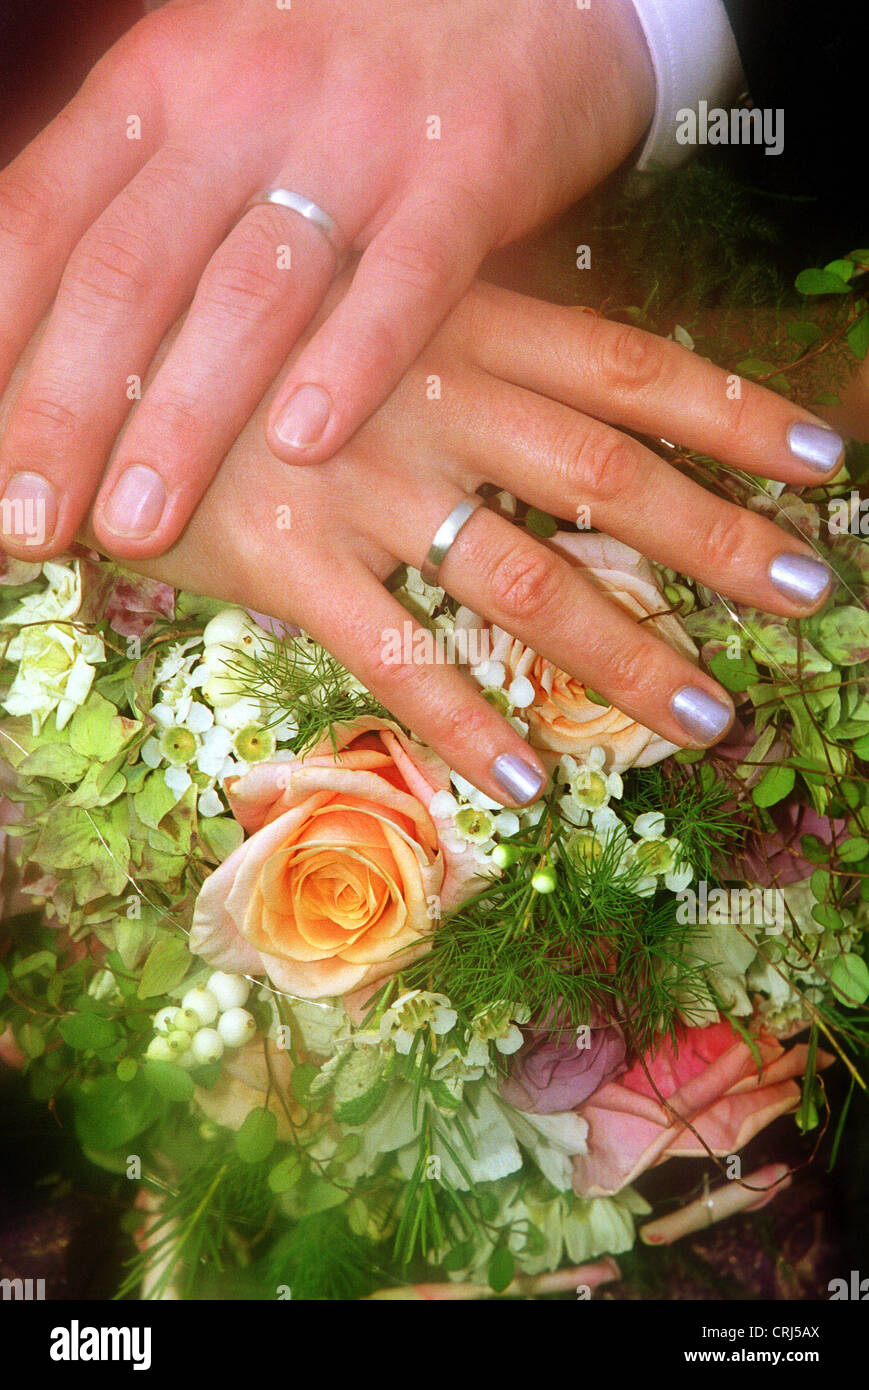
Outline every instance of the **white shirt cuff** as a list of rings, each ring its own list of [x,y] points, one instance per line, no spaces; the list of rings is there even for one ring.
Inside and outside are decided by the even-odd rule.
[[[696,108],[699,101],[704,100],[712,107],[728,106],[745,89],[746,81],[736,44],[722,0],[633,0],[651,56],[657,84],[656,111],[637,166],[643,169],[655,164],[670,168],[683,162],[690,156],[690,149],[677,142],[678,114],[681,110]]]

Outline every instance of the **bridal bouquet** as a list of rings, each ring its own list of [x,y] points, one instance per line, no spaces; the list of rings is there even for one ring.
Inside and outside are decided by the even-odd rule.
[[[503,494],[490,502],[553,541],[615,602],[714,673],[736,700],[739,720],[726,743],[706,752],[680,751],[408,570],[396,576],[396,595],[548,762],[551,786],[538,803],[514,812],[483,796],[392,720],[354,678],[304,634],[127,573],[85,549],[40,566],[7,559],[0,592],[3,886],[9,930],[0,954],[0,1055],[27,1071],[34,1096],[71,1116],[85,1155],[138,1192],[133,1209],[139,1249],[122,1292],[174,1297],[460,1297],[565,1291],[586,1297],[637,1239],[663,1244],[704,1221],[764,1203],[789,1178],[786,1164],[743,1173],[741,1151],[754,1135],[782,1115],[816,1138],[832,1125],[836,1151],[848,1104],[831,1114],[823,1076],[834,1065],[860,1087],[869,980],[863,936],[869,893],[869,547],[850,513],[869,472],[868,451],[853,447],[835,484],[800,494],[720,470],[730,494],[812,541],[837,571],[840,585],[820,615],[796,623],[735,606],[592,531],[566,530]],[[705,1160],[705,1195],[680,1212],[656,1213],[643,1195],[643,1174],[677,1155]]]

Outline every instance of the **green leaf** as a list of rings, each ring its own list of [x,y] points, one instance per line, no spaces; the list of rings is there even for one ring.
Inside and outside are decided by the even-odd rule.
[[[854,323],[846,334],[849,346],[856,357],[861,361],[865,358],[869,349],[869,313],[864,309],[863,313]]]
[[[853,749],[855,755],[862,760],[869,761],[869,734],[866,734],[854,742]]]
[[[116,756],[142,727],[141,723],[121,716],[115,707],[94,690],[85,703],[77,709],[69,726],[69,741],[72,748],[87,758],[106,763]]]
[[[62,1038],[74,1051],[96,1050],[109,1046],[118,1039],[118,1029],[112,1021],[97,1014],[79,1013],[67,1016],[60,1021],[59,1031]]]
[[[849,283],[840,275],[830,271],[815,269],[806,269],[796,277],[795,286],[798,292],[805,295],[849,294]]]
[[[855,264],[849,259],[835,259],[824,266],[823,273],[837,276],[846,282],[849,282],[855,271]]]
[[[291,1153],[277,1164],[270,1172],[268,1176],[268,1184],[271,1191],[276,1194],[281,1194],[290,1190],[299,1180],[303,1172],[303,1165],[300,1155],[296,1153]]]
[[[736,693],[747,690],[758,678],[760,674],[759,668],[750,656],[731,658],[724,652],[719,652],[709,660],[709,668],[713,674],[728,691]]]
[[[168,787],[162,770],[158,769],[148,774],[142,786],[133,796],[133,805],[139,819],[149,828],[158,829],[163,818],[171,812],[180,800],[180,796]]]
[[[786,329],[789,339],[807,348],[813,345],[823,337],[823,332],[817,324],[804,321],[793,321],[787,325]]]
[[[16,1032],[17,1039],[25,1055],[32,1060],[41,1056],[45,1050],[45,1040],[42,1030],[31,1022],[27,1022]]]
[[[173,1062],[147,1059],[142,1070],[146,1081],[165,1099],[174,1102],[187,1102],[193,1098],[195,1091],[194,1081],[189,1072]]]
[[[604,697],[594,690],[589,687],[585,687],[584,691],[585,697],[592,703],[609,709],[611,703]]]
[[[57,965],[57,958],[53,952],[45,949],[32,953],[13,964],[12,975],[17,980],[25,978],[31,974],[42,971],[48,974],[53,974]]]
[[[869,851],[869,840],[859,835],[845,840],[838,847],[838,854],[841,861],[845,863],[856,863],[864,859]]]
[[[86,1147],[102,1151],[119,1149],[152,1124],[164,1111],[165,1103],[153,1088],[147,1086],[140,1074],[129,1082],[120,1082],[115,1075],[105,1076],[81,1084],[72,1094],[75,1110],[75,1126],[80,1142]]]
[[[844,925],[842,916],[835,907],[827,903],[817,903],[812,907],[811,916],[822,926],[833,931],[840,931]]]
[[[515,1269],[515,1262],[512,1254],[506,1246],[501,1245],[496,1248],[489,1262],[487,1276],[490,1287],[497,1293],[502,1293],[513,1280]]]
[[[812,893],[816,901],[820,903],[825,902],[832,879],[830,872],[823,870],[816,870],[811,876],[810,881],[810,885]]]
[[[131,1081],[136,1075],[138,1071],[138,1063],[133,1057],[123,1057],[118,1063],[116,1069],[116,1074],[119,1080],[123,1082]]]
[[[816,644],[831,661],[842,666],[861,665],[869,661],[869,611],[854,604],[830,609],[818,622]]]
[[[852,953],[845,953],[833,962],[829,972],[830,980],[837,999],[843,1004],[850,1007],[864,1003],[869,996],[869,969],[862,957]]]
[[[314,1063],[302,1063],[294,1068],[291,1077],[291,1089],[297,1102],[305,1108],[309,1110],[317,1108],[317,1103],[310,1098],[310,1086],[319,1075],[319,1069]]]
[[[200,837],[216,863],[222,863],[243,842],[244,836],[243,827],[233,818],[226,815],[200,819],[198,828]]]
[[[769,768],[761,780],[753,789],[751,795],[755,804],[762,807],[768,807],[776,804],[785,798],[793,789],[795,782],[795,770],[791,767],[779,766]]]
[[[66,784],[78,782],[88,770],[90,764],[86,757],[78,753],[67,744],[57,743],[39,745],[21,763],[18,769],[20,775],[30,777],[43,777]]]
[[[558,521],[550,515],[536,508],[528,508],[525,520],[526,528],[534,534],[544,538],[551,538],[558,530]]]
[[[234,1145],[237,1154],[243,1162],[252,1164],[261,1162],[268,1157],[275,1143],[277,1130],[277,1118],[271,1110],[259,1107],[250,1111],[235,1137]]]
[[[445,1256],[443,1262],[443,1269],[448,1272],[459,1272],[467,1268],[473,1260],[475,1251],[472,1241],[465,1241],[453,1247]]]
[[[138,997],[142,999],[149,998],[166,993],[177,986],[185,976],[192,960],[185,941],[176,937],[164,937],[155,943],[146,959],[138,989]]]
[[[7,990],[9,982],[9,975],[2,963],[0,963],[0,999],[3,998]]]

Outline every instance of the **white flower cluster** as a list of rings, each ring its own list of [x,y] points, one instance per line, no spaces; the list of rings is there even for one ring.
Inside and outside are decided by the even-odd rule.
[[[90,693],[97,666],[106,659],[105,648],[101,638],[72,622],[79,610],[82,596],[79,561],[64,564],[48,561],[42,565],[42,575],[48,582],[46,588],[23,597],[18,606],[4,620],[4,625],[20,628],[6,646],[6,657],[19,666],[3,704],[9,715],[30,717],[34,735],[38,735],[50,714],[55,711],[57,729],[63,729]]]
[[[206,983],[195,986],[184,995],[180,1006],[167,1006],[158,1011],[154,1019],[155,1034],[146,1051],[146,1058],[161,1061],[172,1061],[186,1068],[219,1061],[226,1047],[239,1048],[252,1039],[256,1029],[254,1017],[244,1006],[248,998],[250,983],[243,977],[218,971],[213,973]]]
[[[268,637],[243,610],[230,608],[222,610],[206,627],[202,636],[172,645],[155,672],[156,699],[149,711],[158,731],[143,743],[141,760],[154,769],[162,767],[165,783],[179,799],[197,778],[199,814],[207,817],[220,815],[225,810],[216,786],[228,775],[244,773],[250,765],[273,755],[279,741],[291,741],[298,729],[288,718],[275,725],[260,701],[243,694],[243,674],[235,667],[243,655],[256,656],[268,648]]]

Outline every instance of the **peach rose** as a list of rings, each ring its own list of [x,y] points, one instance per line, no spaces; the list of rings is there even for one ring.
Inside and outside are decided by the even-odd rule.
[[[561,753],[581,756],[596,745],[605,750],[608,770],[619,772],[633,766],[646,767],[676,751],[676,747],[614,707],[605,707],[588,699],[583,684],[547,661],[504,630],[488,624],[467,609],[461,609],[457,619],[457,628],[489,627],[491,639],[485,659],[504,664],[509,681],[521,675],[528,678],[534,690],[533,704],[519,712],[529,725],[529,742],[552,764]],[[696,661],[697,649],[677,618],[669,613],[651,565],[632,548],[600,534],[558,532],[550,543],[578,565],[595,586],[633,617],[647,620],[646,625],[676,650]]]
[[[779,1116],[797,1108],[801,1090],[795,1079],[804,1075],[808,1046],[799,1043],[786,1051],[772,1035],[761,1032],[756,1039],[761,1061],[761,1073],[749,1047],[726,1020],[705,1027],[683,1029],[676,1051],[667,1037],[654,1055],[637,1062],[623,1076],[599,1089],[577,1112],[589,1122],[588,1153],[574,1158],[574,1190],[583,1197],[609,1196],[635,1180],[643,1171],[672,1157],[708,1157],[708,1149],[720,1157],[738,1152],[751,1138]],[[819,1051],[818,1066],[827,1066],[834,1059]]]
[[[189,947],[217,967],[234,972],[268,975],[281,990],[306,998],[342,995],[390,975],[427,950],[438,913],[456,906],[475,890],[473,849],[459,845],[447,832],[452,827],[431,817],[427,809],[435,793],[449,786],[448,768],[434,753],[409,739],[388,721],[365,717],[334,729],[335,747],[327,736],[303,757],[274,758],[225,783],[233,812],[250,836],[205,882],[194,911]]]

